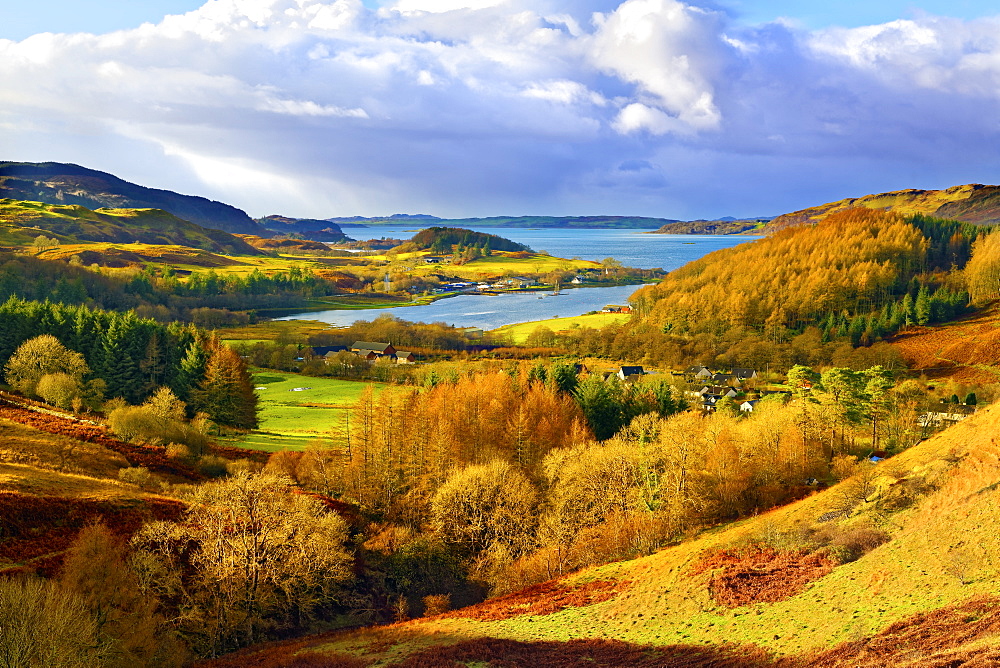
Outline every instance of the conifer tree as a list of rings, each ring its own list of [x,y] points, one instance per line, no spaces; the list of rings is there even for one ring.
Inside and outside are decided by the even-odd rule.
[[[209,355],[204,374],[204,378],[192,394],[191,398],[196,410],[206,412],[214,422],[225,425],[245,429],[252,429],[258,426],[257,410],[258,406],[258,398],[254,390],[251,376],[244,362],[234,350],[213,338],[209,343]]]

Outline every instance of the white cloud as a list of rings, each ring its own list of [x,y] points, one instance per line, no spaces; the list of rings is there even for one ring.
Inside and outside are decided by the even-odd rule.
[[[778,212],[826,191],[829,199],[901,186],[947,186],[962,181],[997,181],[992,148],[1000,138],[1000,20],[965,21],[929,16],[865,27],[808,32],[786,21],[742,29],[721,12],[674,0],[402,0],[378,10],[367,10],[360,0],[210,0],[196,11],[108,35],[37,35],[18,43],[0,40],[0,143],[18,153],[4,158],[47,160],[69,155],[77,162],[135,171],[135,164],[161,165],[162,184],[200,182],[208,196],[225,199],[252,212],[318,216],[422,210],[445,215],[485,215],[508,212],[571,213],[617,212],[677,217]],[[761,211],[761,192],[770,192],[775,207]]]

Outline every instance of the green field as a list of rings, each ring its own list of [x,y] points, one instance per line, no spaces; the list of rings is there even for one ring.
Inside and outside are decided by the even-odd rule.
[[[260,401],[260,428],[249,434],[229,440],[226,444],[242,446],[268,451],[287,450],[301,450],[314,440],[326,436],[334,425],[339,427],[345,424],[348,411],[355,404],[368,383],[325,378],[310,377],[267,370],[254,375],[254,381]],[[373,384],[377,393],[384,388],[384,384]]]
[[[492,333],[501,337],[508,336],[514,344],[523,344],[531,333],[539,327],[546,327],[555,332],[576,328],[588,327],[596,329],[615,323],[619,323],[628,320],[630,314],[614,313],[597,313],[593,314],[551,319],[521,323],[505,326],[492,331]]]

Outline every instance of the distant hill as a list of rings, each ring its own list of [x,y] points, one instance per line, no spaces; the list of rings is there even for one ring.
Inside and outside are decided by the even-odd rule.
[[[416,249],[437,252],[449,253],[454,245],[461,244],[466,247],[473,246],[485,246],[494,251],[530,251],[529,247],[495,235],[477,232],[461,228],[441,227],[432,227],[420,231],[413,238],[410,243]]]
[[[710,234],[725,235],[749,233],[763,233],[763,229],[771,219],[767,218],[737,219],[726,218],[715,220],[680,221],[665,224],[653,232],[660,234]]]
[[[0,161],[0,197],[41,202],[58,205],[77,205],[92,209],[107,208],[161,209],[177,217],[204,227],[234,233],[261,234],[262,230],[245,212],[233,206],[204,198],[136,185],[110,174],[72,164],[51,162],[37,163]]]
[[[260,251],[236,236],[219,230],[205,228],[158,209],[101,209],[94,211],[79,205],[55,205],[9,199],[0,199],[0,245],[29,245],[39,234],[50,234],[65,244],[82,241],[126,243],[138,242],[153,245],[179,245],[215,252],[240,255],[261,255]]]
[[[306,239],[314,241],[336,242],[344,242],[353,240],[345,235],[338,224],[327,220],[294,218],[278,215],[271,215],[254,221],[269,231],[283,235],[294,234]]]
[[[776,217],[766,228],[767,233],[809,222],[816,222],[834,213],[852,208],[864,208],[884,210],[906,215],[920,214],[982,225],[992,225],[1000,222],[1000,186],[975,184],[967,184],[940,190],[928,190],[910,189],[845,199],[804,209]]]
[[[561,228],[613,228],[636,229],[655,229],[667,223],[681,222],[671,219],[629,216],[589,216],[567,217],[543,216],[499,216],[479,218],[446,219],[423,214],[394,214],[386,217],[342,217],[325,219],[341,225],[380,225],[397,224],[410,222],[425,223],[433,221],[437,226],[454,227],[466,227]]]

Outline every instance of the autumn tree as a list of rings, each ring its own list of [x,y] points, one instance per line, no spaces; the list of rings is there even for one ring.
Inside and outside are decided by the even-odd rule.
[[[138,576],[129,564],[125,547],[103,524],[95,524],[82,529],[68,552],[59,580],[61,587],[79,598],[96,622],[95,643],[104,659],[101,665],[110,668],[130,668],[134,666],[179,666],[183,658],[171,633],[156,614],[157,600],[141,593]]]
[[[50,374],[64,374],[79,387],[89,370],[83,355],[64,346],[55,336],[44,334],[28,340],[21,344],[7,362],[5,369],[5,376],[8,384],[18,391],[30,395],[36,395],[37,386],[43,377]]]
[[[0,578],[0,664],[6,668],[42,666],[49,668],[90,668],[101,665],[103,658],[98,640],[98,625],[79,596],[61,587],[55,582],[33,577]]]
[[[291,491],[288,479],[277,475],[238,472],[226,480],[202,485],[192,494],[184,520],[178,524],[158,522],[149,524],[132,540],[142,557],[136,561],[145,569],[147,591],[180,601],[174,622],[199,653],[212,656],[260,640],[270,630],[286,626],[307,627],[318,610],[335,604],[342,584],[350,578],[352,558],[345,548],[347,533],[345,521],[311,497]],[[176,549],[179,544],[187,546],[183,554]]]

